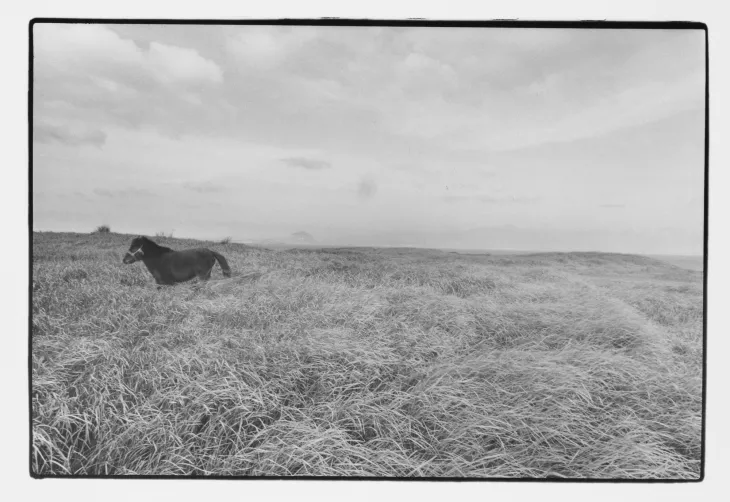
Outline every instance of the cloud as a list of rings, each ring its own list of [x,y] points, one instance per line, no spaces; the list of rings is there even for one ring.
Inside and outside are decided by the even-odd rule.
[[[102,25],[92,24],[64,24],[60,23],[46,24],[34,24],[34,46],[36,62],[59,67],[77,66],[100,67],[106,60],[118,65],[138,65],[143,64],[144,57],[142,51],[130,40],[123,40],[114,32]]]
[[[332,167],[330,163],[326,161],[317,159],[313,159],[301,157],[293,157],[281,159],[281,162],[291,167],[300,167],[309,170],[315,170],[328,169]]]
[[[153,195],[150,191],[143,189],[136,188],[110,189],[97,188],[93,190],[95,194],[102,197],[113,198],[143,197],[148,197]]]
[[[301,50],[310,42],[317,38],[321,30],[311,27],[300,26],[296,27],[275,26],[242,26],[239,33],[227,39],[226,45],[228,52],[239,60],[251,66],[267,69],[277,66],[283,62],[294,53]]]
[[[107,135],[102,131],[97,129],[91,130],[81,130],[57,126],[45,123],[34,124],[33,131],[33,136],[34,140],[42,143],[47,143],[56,142],[68,145],[76,146],[81,145],[92,145],[97,147],[101,147],[105,144]]]
[[[79,121],[92,118],[126,127],[149,125],[170,135],[199,133],[241,136],[299,146],[321,143],[317,147],[370,150],[373,143],[414,150],[428,142],[434,150],[515,150],[545,143],[562,142],[601,135],[694,106],[703,99],[702,87],[690,79],[695,69],[684,60],[695,58],[695,47],[683,41],[667,44],[675,35],[637,35],[635,31],[510,29],[419,29],[283,26],[181,27],[174,38],[162,26],[142,37],[100,25],[36,25],[37,105],[45,108],[45,101],[66,101],[78,108]],[[647,72],[643,67],[658,68],[660,79]]]
[[[383,113],[383,124],[392,133],[412,139],[438,140],[457,149],[485,149],[503,151],[599,136],[666,117],[685,110],[701,108],[704,98],[704,69],[701,65],[703,43],[698,30],[693,39],[674,32],[648,34],[639,30],[601,30],[599,34],[588,30],[489,29],[485,30],[444,30],[435,37],[429,30],[406,32],[404,36],[416,51],[406,58],[409,67],[423,71],[428,68],[431,76],[414,89],[388,101]],[[440,61],[454,70],[456,77],[448,79],[449,70],[438,71]],[[404,87],[403,81],[389,77],[381,80]]]
[[[140,75],[163,84],[188,83],[221,83],[223,79],[221,70],[215,62],[203,58],[196,50],[152,42],[146,52],[132,41],[123,39],[116,33],[103,25],[91,24],[59,24],[35,24],[34,29],[34,46],[36,63],[43,69],[50,69],[63,73],[73,73],[104,78],[107,87],[115,85],[115,77],[134,81],[134,75]]]
[[[214,193],[221,192],[225,189],[222,185],[217,185],[209,181],[204,181],[202,182],[187,182],[183,183],[183,187],[188,190],[195,192],[204,194],[207,193]]]
[[[90,196],[84,193],[79,191],[75,191],[72,195],[73,198],[82,200],[87,201],[91,201],[92,199]]]
[[[564,142],[604,135],[611,132],[667,118],[682,112],[701,108],[704,103],[704,75],[696,73],[672,82],[653,82],[643,83],[629,87],[611,96],[597,101],[591,106],[585,107],[576,113],[549,124],[545,124],[536,131],[536,136],[541,141],[528,143],[515,137],[511,145],[505,141],[504,150],[534,144],[554,142]]]
[[[126,129],[150,127],[175,138],[187,133],[204,131],[208,134],[215,130],[233,131],[222,105],[226,102],[224,71],[213,59],[202,56],[195,46],[185,47],[185,38],[176,39],[176,45],[143,39],[139,44],[122,36],[107,26],[94,24],[41,24],[34,25],[34,113],[37,122],[62,123],[103,129],[111,134],[118,127]]]
[[[357,186],[357,193],[360,199],[367,200],[373,198],[377,191],[378,186],[376,182],[373,178],[369,176],[364,176],[360,181]]]
[[[195,50],[165,45],[152,41],[147,57],[150,68],[160,81],[168,83],[181,82],[195,83],[202,82],[222,83],[223,79],[222,71],[215,63],[200,56]]]
[[[397,72],[398,82],[403,92],[420,94],[429,93],[441,94],[445,92],[458,90],[459,78],[452,66],[420,52],[412,52],[399,64]]]
[[[511,151],[551,143],[567,142],[601,136],[620,130],[645,124],[687,111],[701,109],[704,103],[704,73],[693,73],[668,81],[645,81],[626,83],[614,92],[606,93],[596,91],[594,96],[584,98],[585,104],[569,97],[575,92],[575,79],[558,75],[550,75],[539,81],[533,82],[524,88],[524,104],[517,100],[518,95],[514,93],[502,102],[486,102],[476,106],[468,106],[454,102],[444,95],[434,95],[418,100],[397,102],[384,112],[384,124],[391,133],[408,138],[440,141],[457,149],[484,149],[494,151]]]
[[[624,208],[625,206],[625,204],[614,204],[608,203],[610,204],[600,204],[599,207],[604,208]]]

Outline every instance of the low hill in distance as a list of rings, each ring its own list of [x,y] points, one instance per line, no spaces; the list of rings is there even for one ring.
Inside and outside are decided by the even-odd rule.
[[[308,233],[303,231],[293,233],[290,237],[290,240],[300,243],[309,244],[315,244],[316,242],[313,236]]]
[[[317,245],[317,242],[313,236],[307,232],[303,231],[299,231],[293,233],[286,237],[274,238],[251,242],[250,244],[278,249],[282,248],[302,246],[310,247]]]
[[[704,270],[703,256],[686,256],[664,255],[647,255],[657,260],[664,262],[669,263],[678,267],[701,272]]]

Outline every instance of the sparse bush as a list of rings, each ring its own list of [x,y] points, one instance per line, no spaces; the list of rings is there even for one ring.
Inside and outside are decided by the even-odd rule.
[[[110,233],[111,230],[109,226],[105,224],[99,226],[95,229],[94,233]]]
[[[224,238],[219,241],[220,244],[228,244],[232,242],[232,237],[229,236]]]
[[[679,273],[658,262],[616,255],[551,254],[526,257],[461,255],[420,250],[328,250],[280,252],[229,243],[224,254],[236,275],[231,279],[157,289],[144,266],[121,267],[110,255],[109,239],[78,240],[73,234],[34,234],[32,298],[32,470],[38,474],[157,475],[524,477],[697,479],[700,465],[702,393],[702,273]],[[181,248],[201,245],[193,240],[177,240],[170,245]],[[257,280],[238,280],[265,269]],[[123,251],[129,239],[123,235],[118,244]]]

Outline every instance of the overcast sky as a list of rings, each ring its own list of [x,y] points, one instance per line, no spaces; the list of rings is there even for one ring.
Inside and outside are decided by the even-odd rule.
[[[104,222],[119,232],[153,235],[159,232],[197,238],[267,239],[306,230],[319,242],[337,244],[585,250],[696,255],[702,252],[704,143],[704,31],[427,28],[87,25],[34,25],[34,227],[39,230],[88,232]]]

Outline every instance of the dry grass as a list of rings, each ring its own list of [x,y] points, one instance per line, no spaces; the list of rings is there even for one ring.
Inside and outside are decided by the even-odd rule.
[[[33,247],[33,437],[32,462],[36,474],[393,476],[628,478],[697,479],[700,461],[702,330],[702,275],[643,257],[589,253],[518,256],[463,255],[423,250],[347,249],[272,251],[235,244],[204,243],[226,255],[235,276],[224,280],[216,267],[212,281],[158,289],[142,265],[123,266],[120,259],[132,236],[35,233]],[[163,237],[159,242],[177,249],[201,243]]]

